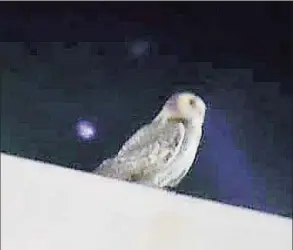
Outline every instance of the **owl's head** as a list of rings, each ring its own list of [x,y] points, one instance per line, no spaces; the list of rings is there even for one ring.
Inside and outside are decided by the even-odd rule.
[[[160,112],[160,116],[163,116],[166,120],[171,121],[177,121],[186,123],[199,124],[203,124],[206,110],[206,105],[201,97],[192,93],[188,92],[180,92],[182,93],[177,93],[171,96],[167,101]]]

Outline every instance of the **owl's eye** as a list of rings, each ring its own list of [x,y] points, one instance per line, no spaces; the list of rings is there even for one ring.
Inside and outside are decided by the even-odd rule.
[[[195,100],[194,99],[190,99],[189,101],[189,105],[193,107],[195,106]]]

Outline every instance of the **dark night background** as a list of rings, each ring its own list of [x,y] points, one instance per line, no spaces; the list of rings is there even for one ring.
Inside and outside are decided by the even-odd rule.
[[[16,155],[58,164],[67,167],[90,171],[104,159],[117,152],[120,146],[140,125],[151,120],[169,95],[177,90],[191,90],[200,94],[207,101],[209,108],[207,114],[203,141],[197,164],[176,191],[196,196],[292,217],[292,69],[290,63],[292,35],[290,28],[290,17],[293,5],[289,2],[184,2],[148,2],[71,3],[67,2],[8,3],[0,2],[0,35],[1,113],[1,151]],[[86,141],[77,135],[75,126],[79,120],[87,120],[96,127],[96,137]]]

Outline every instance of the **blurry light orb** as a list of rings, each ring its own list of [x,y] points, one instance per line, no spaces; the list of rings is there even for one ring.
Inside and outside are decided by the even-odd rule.
[[[94,138],[96,134],[96,130],[94,126],[91,122],[83,120],[82,120],[78,122],[76,126],[78,136],[85,140],[90,140]]]
[[[148,54],[150,48],[149,47],[149,43],[146,41],[136,41],[138,42],[134,42],[131,48],[131,51],[134,56],[137,57]]]

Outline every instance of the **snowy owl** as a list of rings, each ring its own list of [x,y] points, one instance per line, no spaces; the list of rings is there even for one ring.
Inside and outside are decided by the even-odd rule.
[[[169,98],[152,122],[142,127],[122,146],[117,155],[112,158],[104,160],[99,167],[94,170],[94,173],[103,176],[137,183],[158,188],[172,188],[176,187],[188,172],[192,165],[195,158],[202,135],[202,128],[206,110],[206,106],[202,98],[192,93],[186,92],[181,92],[173,95]]]

